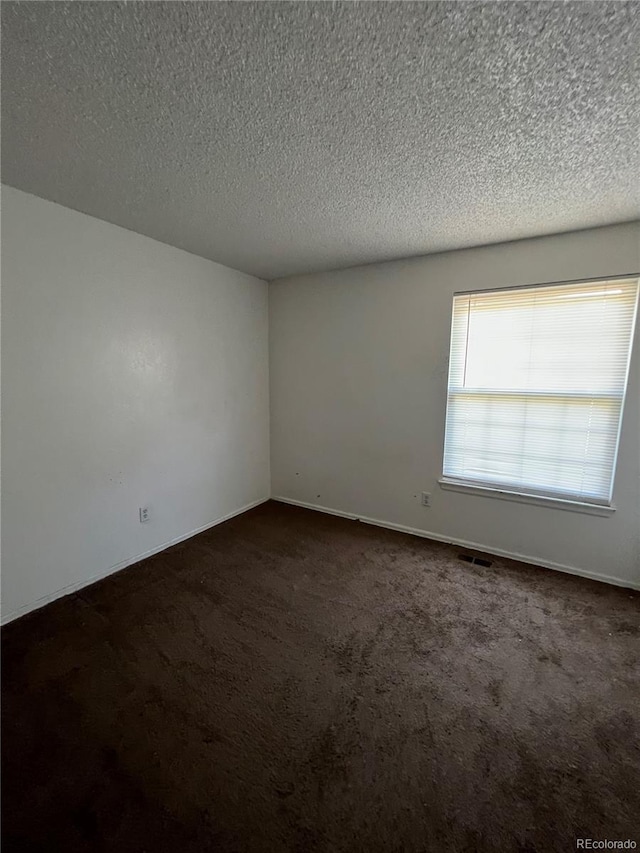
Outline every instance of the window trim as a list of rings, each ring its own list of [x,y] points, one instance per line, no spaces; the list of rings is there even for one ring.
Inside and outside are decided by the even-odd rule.
[[[524,289],[538,288],[612,281],[610,280],[638,279],[640,276],[640,272],[630,272],[618,274],[612,274],[601,276],[587,276],[574,279],[537,282],[531,282],[523,284],[511,285],[507,285],[500,287],[491,287],[478,289],[460,290],[454,291],[453,296],[463,296],[494,293]]]
[[[637,298],[632,322],[629,357],[627,362],[612,471],[610,499],[605,503],[593,503],[550,494],[513,490],[496,484],[477,482],[449,477],[443,472],[438,481],[441,489],[472,495],[477,495],[515,502],[600,516],[611,516],[617,510],[613,502],[613,489],[615,484],[622,428],[627,397],[632,358],[635,347],[640,346],[640,334],[637,329],[640,312],[640,294]],[[451,303],[450,328],[453,329],[453,309],[455,297],[528,289],[616,280],[637,280],[640,293],[640,272],[636,272],[556,281],[552,281],[457,291],[452,294]],[[449,378],[447,374],[447,402],[445,408],[445,436],[448,414],[448,390]],[[452,334],[450,330],[449,347],[451,347]]]
[[[443,476],[438,481],[441,488],[450,491],[499,499],[556,509],[607,517],[613,515],[616,510],[616,506],[612,504],[601,504],[582,502],[574,500],[525,492],[521,492],[451,479]]]

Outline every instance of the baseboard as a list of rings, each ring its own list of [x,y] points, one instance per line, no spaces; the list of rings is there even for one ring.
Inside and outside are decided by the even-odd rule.
[[[579,568],[489,546],[485,544],[457,538],[403,525],[372,518],[311,503],[292,499],[281,496],[273,496],[271,500],[357,521],[371,525],[405,533],[494,555],[594,580],[625,588],[640,590],[640,582],[628,581],[611,576],[583,570]]]
[[[268,501],[270,497],[266,497],[250,503],[213,521],[140,554],[120,562],[88,578],[64,587],[16,610],[2,617],[0,625],[4,625],[16,619],[42,607],[60,598],[75,592],[92,584],[112,574],[138,562],[163,551],[172,546],[180,543],[235,517]]]

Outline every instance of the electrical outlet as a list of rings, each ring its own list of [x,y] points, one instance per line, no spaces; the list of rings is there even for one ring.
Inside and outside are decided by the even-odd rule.
[[[427,492],[422,492],[421,495],[421,502],[422,506],[426,507],[430,507],[431,505],[431,493]]]
[[[147,523],[150,519],[150,511],[148,507],[139,507],[139,517],[140,523]]]

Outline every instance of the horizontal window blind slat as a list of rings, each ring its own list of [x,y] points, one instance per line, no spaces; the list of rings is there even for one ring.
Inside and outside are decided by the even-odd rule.
[[[455,295],[452,322],[447,415],[443,475],[485,484],[602,502],[610,500],[638,296],[638,278],[618,279]]]

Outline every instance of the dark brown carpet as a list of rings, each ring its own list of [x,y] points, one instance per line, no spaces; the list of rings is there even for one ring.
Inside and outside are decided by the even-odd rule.
[[[14,623],[3,630],[3,851],[149,851],[367,851],[571,851],[578,837],[640,840],[640,696],[639,692],[640,594],[498,559],[488,568],[457,561],[459,549],[271,502]]]

